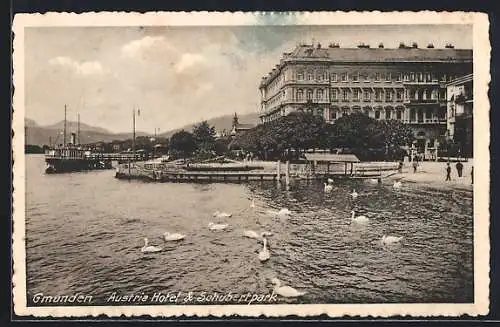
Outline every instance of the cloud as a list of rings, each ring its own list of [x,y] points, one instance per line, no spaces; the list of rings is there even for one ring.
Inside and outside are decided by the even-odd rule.
[[[199,64],[203,64],[207,61],[205,57],[203,55],[197,54],[186,53],[181,56],[180,61],[176,64],[175,68],[177,73],[180,73],[189,68],[195,66]]]
[[[145,37],[130,42],[122,46],[121,51],[122,55],[126,57],[136,57],[141,55],[145,51],[165,41],[165,38],[162,36],[145,36]]]
[[[100,62],[96,61],[85,61],[79,62],[69,57],[59,56],[49,60],[49,64],[57,66],[64,67],[71,70],[75,73],[79,75],[85,76],[94,75],[99,75],[104,73],[104,70]]]

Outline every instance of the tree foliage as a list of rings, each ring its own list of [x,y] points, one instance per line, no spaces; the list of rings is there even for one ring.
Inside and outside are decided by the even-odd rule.
[[[209,125],[207,121],[203,121],[193,127],[193,134],[196,144],[197,150],[204,152],[209,152],[214,150],[215,144],[215,136],[216,134],[215,127]]]
[[[192,155],[196,148],[197,147],[195,138],[193,134],[186,131],[182,130],[173,134],[170,140],[170,149],[174,155],[178,155],[186,158]]]

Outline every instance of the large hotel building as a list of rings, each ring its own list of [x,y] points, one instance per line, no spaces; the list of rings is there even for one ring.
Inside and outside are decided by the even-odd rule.
[[[261,94],[261,122],[266,123],[299,109],[305,109],[324,117],[327,122],[333,122],[341,116],[357,111],[361,111],[378,120],[389,119],[397,119],[411,126],[417,140],[415,145],[419,153],[433,154],[438,140],[450,136],[447,127],[447,85],[452,81],[464,75],[471,74],[473,69],[472,50],[466,49],[455,49],[451,44],[439,49],[430,44],[423,48],[414,43],[410,47],[400,43],[399,48],[384,48],[383,43],[374,48],[362,44],[355,48],[341,48],[337,43],[324,47],[319,44],[307,45],[298,45],[292,52],[284,53],[279,63],[268,75],[263,77],[259,87]]]

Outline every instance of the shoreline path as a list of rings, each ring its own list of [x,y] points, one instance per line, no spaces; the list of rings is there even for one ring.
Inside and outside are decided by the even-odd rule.
[[[451,176],[451,181],[445,181],[446,175],[446,162],[430,162],[428,161],[420,162],[416,173],[413,173],[412,163],[405,163],[403,167],[403,172],[392,175],[389,179],[398,180],[402,179],[403,183],[406,182],[416,183],[435,188],[446,189],[473,190],[473,184],[471,184],[471,169],[473,165],[473,159],[470,159],[466,162],[461,162],[464,166],[463,168],[462,177],[459,177],[455,166],[456,162],[451,162],[450,165],[452,169]]]

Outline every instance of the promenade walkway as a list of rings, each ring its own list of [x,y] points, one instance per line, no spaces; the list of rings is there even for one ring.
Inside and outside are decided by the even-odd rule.
[[[403,168],[403,172],[395,174],[390,178],[397,180],[402,179],[403,182],[410,182],[422,184],[432,187],[447,189],[457,189],[472,190],[473,186],[471,183],[471,169],[473,165],[473,160],[471,159],[467,162],[461,162],[464,165],[461,179],[458,175],[455,165],[457,163],[449,163],[452,169],[451,174],[451,181],[445,181],[446,177],[446,162],[420,162],[416,173],[414,173],[412,163],[406,163]]]

